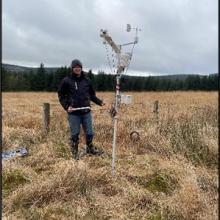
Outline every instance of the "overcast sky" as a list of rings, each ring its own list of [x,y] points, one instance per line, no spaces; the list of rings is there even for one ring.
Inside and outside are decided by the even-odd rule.
[[[126,32],[126,24],[129,23],[133,28],[137,27],[141,29],[139,33],[139,42],[135,47],[131,62],[127,73],[132,74],[181,74],[204,73],[214,73],[218,72],[218,0],[212,0],[95,0],[24,0],[2,0],[2,55],[3,57],[2,62],[12,64],[34,67],[38,67],[42,61],[46,67],[53,67],[69,66],[72,59],[79,58],[82,62],[85,70],[92,69],[93,71],[102,70],[110,72],[110,68],[107,61],[106,50],[103,41],[100,37],[100,29],[106,29],[116,43],[121,44],[129,42],[134,40],[135,31]],[[130,52],[131,47],[124,47],[123,52]],[[111,52],[110,57],[112,61]]]

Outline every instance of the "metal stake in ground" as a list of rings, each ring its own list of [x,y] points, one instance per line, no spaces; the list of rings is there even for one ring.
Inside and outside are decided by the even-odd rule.
[[[136,35],[135,40],[136,41],[121,45],[117,45],[108,34],[107,31],[108,30],[101,30],[101,34],[100,35],[104,40],[103,44],[104,43],[108,43],[112,48],[112,49],[116,54],[117,59],[118,63],[117,66],[116,85],[116,92],[115,96],[114,113],[114,124],[113,141],[112,160],[112,170],[113,176],[115,173],[115,168],[116,152],[116,148],[117,128],[117,114],[119,109],[120,91],[120,82],[121,74],[124,72],[125,68],[129,66],[131,59],[133,51],[134,45],[131,52],[132,53],[122,53],[121,49],[123,45],[124,46],[131,45],[131,44],[135,45],[138,41],[137,34],[138,29],[136,27]],[[129,24],[127,27],[127,28],[128,33],[131,29],[131,27]]]

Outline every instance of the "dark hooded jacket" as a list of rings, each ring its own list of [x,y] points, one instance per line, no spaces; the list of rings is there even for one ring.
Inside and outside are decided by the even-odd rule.
[[[68,107],[72,105],[73,108],[86,107],[90,106],[90,101],[92,101],[98,105],[102,106],[102,102],[98,97],[97,99],[96,94],[89,79],[85,77],[85,75],[83,71],[82,70],[80,78],[79,76],[78,78],[72,71],[70,75],[65,77],[61,82],[58,88],[58,96],[60,103],[65,110],[67,111]],[[86,109],[82,110],[78,110],[71,113],[72,114],[82,114],[86,113],[90,111],[90,109]],[[81,62],[78,60],[74,60],[71,65],[71,69],[77,65],[82,66]]]

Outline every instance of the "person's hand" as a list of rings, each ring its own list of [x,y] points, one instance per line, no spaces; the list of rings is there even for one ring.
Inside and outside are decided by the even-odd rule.
[[[74,111],[76,109],[71,106],[69,106],[67,110],[68,113],[70,113]]]

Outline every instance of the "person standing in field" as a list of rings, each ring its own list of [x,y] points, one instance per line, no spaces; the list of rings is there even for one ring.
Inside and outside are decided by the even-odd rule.
[[[64,109],[68,114],[68,120],[71,132],[71,147],[73,158],[77,160],[79,159],[78,146],[79,142],[80,126],[82,125],[85,134],[86,144],[86,153],[93,155],[97,154],[99,152],[94,148],[93,143],[93,136],[94,136],[91,111],[90,101],[92,101],[96,104],[100,106],[106,105],[103,101],[96,97],[96,94],[93,88],[91,83],[82,70],[82,64],[80,60],[74,59],[71,64],[71,74],[63,79],[60,84],[58,88],[58,97],[60,103]]]

